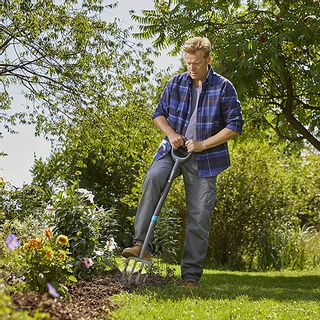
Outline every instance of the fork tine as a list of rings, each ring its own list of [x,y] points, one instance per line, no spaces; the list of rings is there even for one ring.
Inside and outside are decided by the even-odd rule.
[[[145,268],[146,274],[150,273],[152,268],[152,264],[151,261],[142,259],[137,257],[130,257],[126,260],[122,278],[124,280],[130,285],[133,283],[138,284],[141,278],[143,278],[143,283],[145,283],[146,279],[147,278],[145,274],[143,274]],[[130,261],[133,261],[132,266],[130,266]]]

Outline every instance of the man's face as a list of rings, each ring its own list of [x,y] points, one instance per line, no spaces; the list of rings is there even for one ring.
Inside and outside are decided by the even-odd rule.
[[[184,54],[184,58],[186,63],[188,72],[191,78],[196,82],[202,81],[206,78],[208,70],[208,65],[211,61],[211,57],[210,56],[206,57],[204,57],[204,52],[201,50],[199,50],[194,53],[189,53],[185,52]]]

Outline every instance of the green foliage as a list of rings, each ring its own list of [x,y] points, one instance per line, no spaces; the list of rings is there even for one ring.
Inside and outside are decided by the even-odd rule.
[[[22,258],[19,250],[9,251],[5,243],[6,237],[10,234],[14,234],[19,239],[20,243],[26,243],[29,239],[36,238],[44,231],[41,225],[37,220],[30,216],[23,219],[19,219],[18,217],[13,220],[4,220],[3,224],[0,225],[0,278],[5,281],[5,287],[8,292],[22,291],[25,290],[26,284],[22,279],[23,273],[22,266],[25,265]]]
[[[313,228],[307,228],[304,233],[304,239],[306,256],[306,260],[305,264],[306,268],[311,269],[317,269],[320,264],[320,236],[319,231]]]
[[[6,219],[12,220],[16,218],[23,219],[29,216],[41,216],[43,211],[46,206],[46,200],[50,197],[45,189],[40,188],[34,185],[25,185],[21,188],[17,188],[13,186],[6,182],[2,182],[0,185],[0,206],[1,210],[0,221],[4,221]]]
[[[320,28],[320,8],[317,0],[301,1],[241,1],[177,0],[175,1],[154,1],[155,9],[143,11],[141,17],[132,11],[132,16],[140,25],[140,32],[135,36],[145,39],[155,38],[153,44],[157,47],[161,48],[173,45],[173,54],[178,53],[185,40],[193,35],[206,36],[211,40],[213,48],[213,65],[216,70],[231,80],[235,85],[242,101],[245,105],[246,125],[249,130],[266,130],[273,136],[275,132],[281,140],[293,144],[292,147],[301,148],[303,141],[307,141],[320,151],[319,131],[320,73],[319,54],[320,44],[318,35]]]
[[[22,241],[26,241],[30,238],[37,237],[42,232],[43,228],[41,222],[36,219],[31,215],[26,217],[22,218],[17,217],[12,220],[8,219],[4,219],[2,224],[0,226],[0,234],[1,238],[0,243],[0,251],[4,246],[4,242],[3,240],[7,234],[14,234]]]
[[[29,239],[25,242],[20,241],[20,246],[13,250],[5,249],[2,261],[2,267],[11,272],[10,277],[7,281],[13,281],[16,279],[25,282],[32,291],[45,292],[47,289],[47,284],[50,283],[62,294],[66,294],[67,290],[66,285],[73,279],[71,265],[70,263],[72,260],[67,249],[68,245],[68,237],[61,235],[57,237],[53,237],[51,229],[46,229],[44,234],[37,237]]]
[[[295,270],[304,270],[306,259],[305,244],[304,242],[305,238],[300,229],[301,228],[290,228],[287,230],[284,228],[277,228],[273,230],[271,229],[262,230],[259,241],[256,259],[256,268],[263,271],[270,270],[290,269]]]
[[[237,268],[259,269],[304,268],[306,259],[305,240],[299,229],[299,212],[295,211],[294,204],[300,195],[295,192],[304,185],[305,181],[300,180],[301,185],[297,184],[297,173],[303,169],[296,165],[300,158],[284,156],[281,147],[270,146],[259,141],[245,142],[247,143],[234,144],[232,150],[232,166],[219,176],[217,186],[217,201],[213,221],[213,227],[208,255],[216,264]],[[302,207],[308,204],[308,198],[300,199]],[[314,226],[318,223],[311,214],[309,218]],[[319,188],[316,188],[315,193],[319,193]]]
[[[101,0],[81,1],[17,1],[7,0],[0,9],[1,36],[0,79],[3,93],[0,97],[1,121],[8,130],[16,122],[34,121],[37,125],[37,132],[45,132],[50,138],[54,135],[63,137],[73,124],[80,124],[90,115],[98,128],[101,115],[109,116],[105,106],[109,106],[111,114],[114,107],[125,105],[134,99],[143,105],[146,101],[138,95],[146,90],[146,83],[154,74],[153,63],[147,58],[151,50],[142,48],[140,44],[134,44],[128,38],[128,31],[120,29],[117,24],[117,19],[111,19],[109,13],[116,4],[104,4]],[[14,114],[10,111],[12,100],[9,93],[12,85],[23,86],[22,91],[33,107],[22,108],[20,113]],[[24,115],[31,114],[29,118]]]
[[[78,183],[74,182],[69,186],[64,188],[54,194],[52,199],[51,216],[47,222],[53,226],[53,232],[57,235],[62,233],[68,236],[70,245],[70,251],[74,259],[73,265],[75,274],[79,277],[85,277],[92,269],[101,270],[107,267],[116,268],[115,262],[111,259],[112,255],[110,250],[110,241],[117,231],[118,224],[113,215],[115,211],[111,210],[107,211],[101,207],[97,207],[93,201],[94,196],[91,192],[85,189],[78,188]],[[91,260],[96,265],[88,271],[91,266]],[[87,260],[91,259],[89,264],[85,265]]]
[[[302,225],[311,226],[315,226],[320,231],[320,199],[319,195],[320,177],[319,172],[320,162],[320,158],[319,154],[309,154],[303,157],[296,158],[291,165],[294,172],[293,191],[292,210],[297,213]]]
[[[60,149],[53,153],[47,163],[37,159],[33,171],[34,176],[33,184],[45,189],[49,185],[58,185],[60,180],[67,181],[71,179],[78,179],[80,187],[92,190],[95,196],[95,203],[108,209],[115,208],[118,215],[118,223],[121,229],[117,236],[117,242],[131,242],[127,239],[132,236],[126,231],[131,223],[127,218],[134,216],[134,210],[132,204],[136,205],[140,192],[139,186],[135,188],[136,180],[140,180],[152,161],[154,152],[159,134],[152,123],[151,118],[151,102],[146,101],[145,105],[129,105],[111,110],[109,114],[101,114],[99,127],[95,125],[95,118],[89,118],[79,126],[74,127],[66,133],[66,137]]]
[[[118,229],[118,224],[115,218],[116,214],[114,210],[105,210],[96,206],[93,201],[94,196],[90,191],[79,188],[77,183],[73,182],[70,186],[53,193],[51,205],[46,207],[42,215],[37,214],[25,216],[24,211],[11,220],[5,219],[0,229],[0,251],[1,255],[0,274],[5,281],[7,290],[15,291],[24,290],[26,284],[28,289],[40,292],[46,291],[49,282],[61,295],[67,294],[67,285],[79,278],[87,278],[98,273],[103,273],[106,269],[116,268],[114,256],[116,244],[113,238],[116,234]],[[6,246],[5,239],[10,234],[16,235],[20,243],[18,248],[13,249]],[[43,225],[52,227],[53,232],[47,227],[44,232]]]
[[[178,226],[180,225],[181,221],[179,217],[177,212],[165,206],[161,213],[161,217],[158,223],[154,234],[153,249],[154,254],[161,257],[165,261],[173,263],[177,263],[178,242],[179,230]]]

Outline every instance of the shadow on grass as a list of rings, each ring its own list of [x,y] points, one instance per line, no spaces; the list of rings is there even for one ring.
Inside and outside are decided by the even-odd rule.
[[[217,300],[224,299],[232,300],[241,297],[246,297],[251,300],[256,300],[271,299],[279,301],[311,301],[320,302],[320,275],[291,276],[263,274],[237,274],[225,272],[217,272],[204,274],[200,282],[199,288],[193,289],[185,289],[173,283],[167,286],[160,288],[154,288],[140,291],[139,294],[150,294],[151,289],[156,299],[169,300],[179,300],[190,297],[204,299],[213,299]]]

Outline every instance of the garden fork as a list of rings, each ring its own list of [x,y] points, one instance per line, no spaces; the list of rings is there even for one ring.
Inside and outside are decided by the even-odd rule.
[[[139,257],[130,257],[126,260],[123,274],[123,278],[126,279],[127,283],[131,284],[135,283],[138,284],[143,274],[143,271],[146,271],[143,277],[143,282],[145,282],[148,276],[152,270],[152,261],[144,258],[144,256],[151,238],[156,224],[159,219],[159,215],[164,202],[174,179],[175,175],[178,171],[181,163],[185,162],[190,159],[192,153],[188,153],[185,147],[181,147],[175,150],[172,147],[171,152],[172,159],[174,160],[174,165],[171,171],[161,196],[151,219],[145,239],[142,248],[140,252]]]

